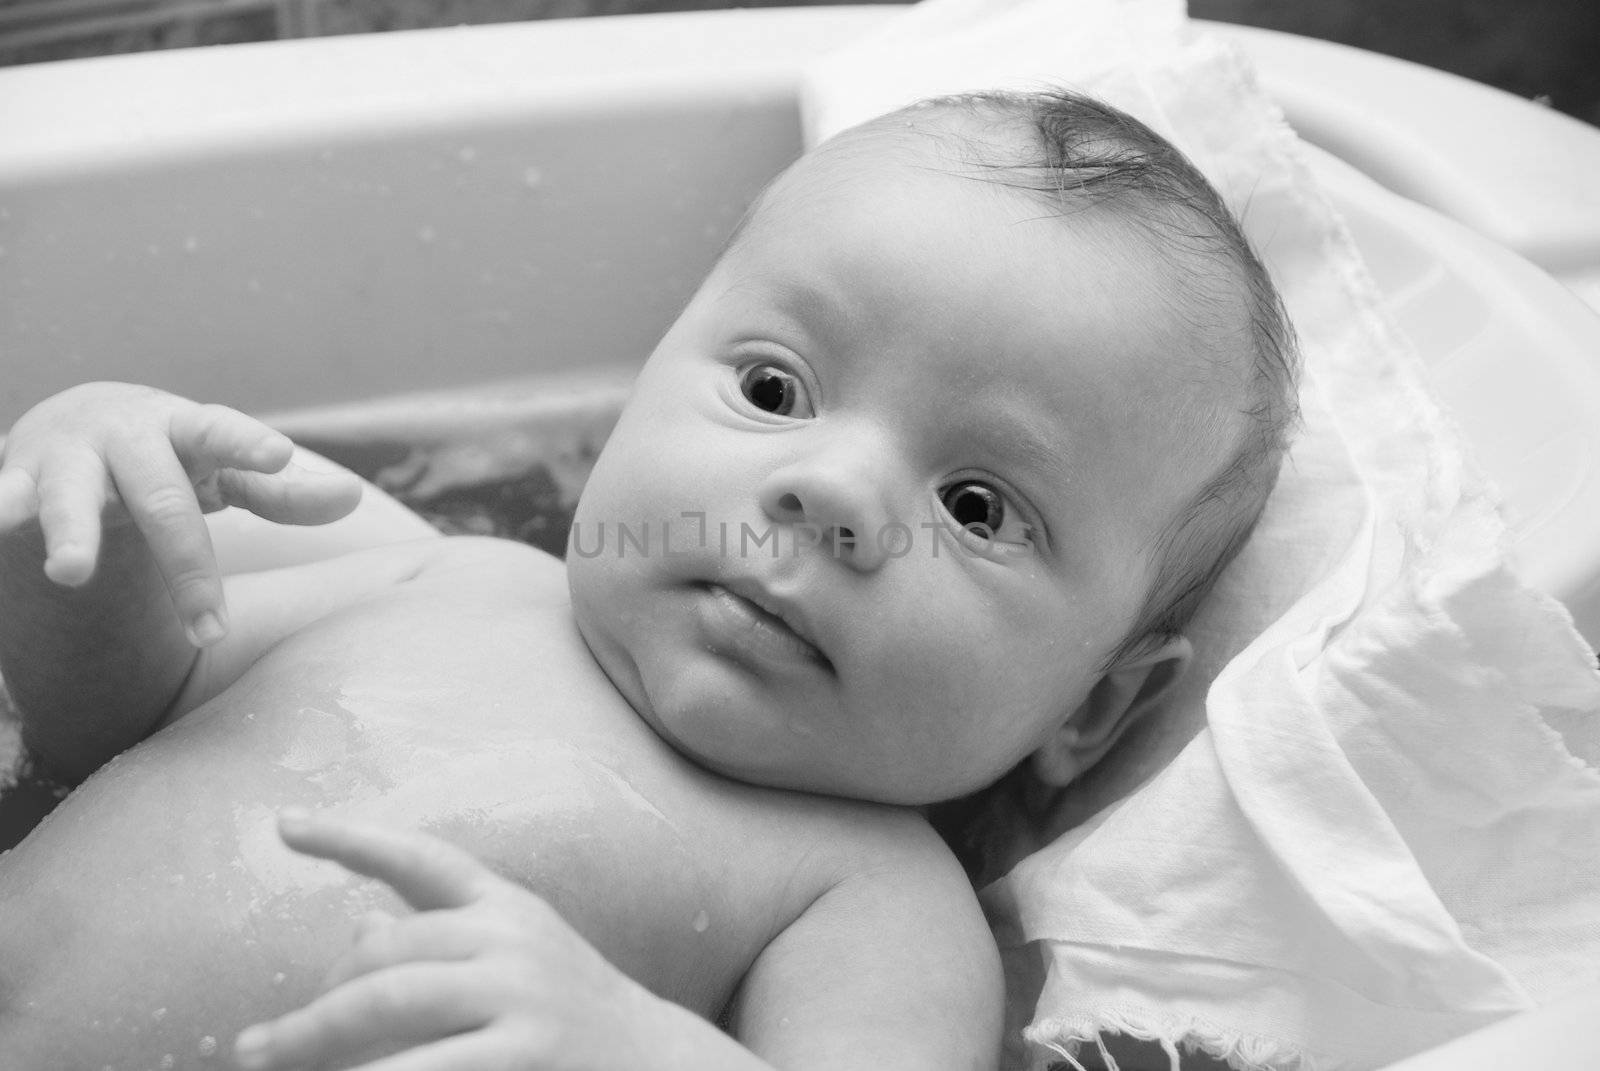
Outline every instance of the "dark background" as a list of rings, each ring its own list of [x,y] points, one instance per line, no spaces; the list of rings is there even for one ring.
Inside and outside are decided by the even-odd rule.
[[[1493,85],[1600,125],[1600,0],[1189,0],[1194,16],[1295,32],[1413,60]],[[0,0],[0,65],[109,53],[303,36],[561,17],[733,7],[780,6],[793,0],[35,0]]]

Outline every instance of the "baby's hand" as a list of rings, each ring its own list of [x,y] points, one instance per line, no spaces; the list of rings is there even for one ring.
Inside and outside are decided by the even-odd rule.
[[[626,1040],[637,1033],[621,1027],[646,1024],[655,998],[605,960],[542,899],[491,872],[469,854],[432,837],[286,812],[280,817],[280,833],[289,846],[386,882],[418,913],[397,919],[379,913],[364,922],[351,949],[333,966],[322,995],[306,1007],[240,1033],[234,1050],[239,1066],[249,1071],[317,1066],[344,1067],[370,1053],[408,1049],[405,1055],[370,1066],[423,1071],[494,1068],[510,1071],[589,1071],[649,1065],[646,1053]]]
[[[360,482],[346,473],[314,472],[289,464],[294,447],[290,439],[232,408],[195,403],[152,388],[115,383],[93,383],[71,388],[40,403],[19,419],[5,440],[0,468],[0,536],[36,519],[43,532],[46,574],[58,584],[77,588],[93,577],[100,554],[102,530],[131,522],[145,538],[192,642],[201,647],[219,640],[226,630],[221,581],[202,514],[232,504],[279,523],[320,524],[345,516],[360,499]]]

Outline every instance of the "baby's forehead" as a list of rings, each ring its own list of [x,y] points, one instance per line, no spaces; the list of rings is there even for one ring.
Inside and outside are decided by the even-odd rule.
[[[964,111],[947,106],[917,106],[877,118],[837,134],[809,151],[785,173],[793,186],[809,181],[837,180],[853,173],[858,177],[900,169],[911,169],[980,179],[986,175],[1002,179],[1004,171],[1021,166],[1034,154],[1026,124],[1014,119],[1005,122],[985,123]]]
[[[819,145],[819,149],[850,145],[875,146],[884,152],[918,153],[932,151],[959,161],[978,159],[993,163],[1015,164],[1039,156],[1040,135],[1032,116],[1026,109],[968,102],[947,98],[919,102],[870,119],[838,134]]]
[[[874,196],[874,187],[911,175],[939,174],[969,180],[965,185],[951,188],[952,196],[992,197],[1004,186],[1004,170],[1021,163],[1029,153],[1024,125],[1012,122],[983,125],[964,112],[945,106],[912,107],[841,131],[808,151],[782,172],[757,197],[735,237],[740,237],[766,215],[810,203],[818,194]]]
[[[1032,126],[1021,117],[1000,124],[968,107],[940,102],[906,109],[847,130],[812,150],[771,186],[759,210],[807,227],[829,227],[830,215],[805,211],[810,207],[835,210],[842,204],[871,214],[908,176],[914,183],[932,175],[950,211],[1005,202],[1012,210],[989,228],[993,231],[1046,236],[1047,240],[1027,246],[1034,262],[1022,261],[1021,272],[1042,278],[1111,266],[1150,285],[1141,288],[1150,299],[1138,307],[1122,305],[1127,335],[1156,336],[1160,362],[1128,396],[1129,404],[1168,408],[1176,422],[1189,425],[1195,445],[1232,437],[1228,414],[1250,409],[1254,388],[1252,323],[1247,285],[1238,272],[1215,252],[1169,236],[1194,227],[1184,218],[1156,218],[1160,209],[1141,196],[1075,198],[1041,171],[1042,149],[1032,143]],[[1012,244],[1001,240],[973,247],[973,259],[1008,255]],[[944,229],[951,219],[929,217],[910,225]],[[1107,303],[1127,296],[1107,291]]]

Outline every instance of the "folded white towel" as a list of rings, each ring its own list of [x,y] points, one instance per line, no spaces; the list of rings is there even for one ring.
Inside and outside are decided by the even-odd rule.
[[[1301,148],[1237,54],[1191,29],[1175,0],[926,0],[812,70],[806,90],[807,129],[818,138],[923,96],[979,89],[1071,85],[1135,113],[1186,151],[1234,206],[1281,287],[1305,349],[1304,426],[1258,532],[1194,625],[1200,667],[1166,719],[1139,732],[1057,812],[1054,839],[984,893],[1009,960],[1020,1042],[1010,1060],[1043,1067],[1108,1031],[1203,1047],[1242,1068],[1373,1068],[1599,979],[1600,975],[1600,675],[1561,606],[1523,586],[1507,565],[1496,502],[1424,385],[1418,357],[1382,317],[1365,266],[1302,161]]]

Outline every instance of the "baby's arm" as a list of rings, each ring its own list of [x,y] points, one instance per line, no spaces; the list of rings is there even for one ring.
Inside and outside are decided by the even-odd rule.
[[[19,420],[5,440],[0,478],[0,669],[22,714],[29,748],[65,780],[76,781],[150,731],[168,711],[196,660],[196,648],[215,644],[227,630],[226,608],[202,513],[234,504],[279,522],[320,524],[348,513],[360,498],[360,483],[346,474],[319,474],[286,467],[293,449],[289,439],[234,410],[187,401],[149,388],[100,382],[71,389],[42,402]]]
[[[989,1071],[997,1064],[1002,985],[994,944],[962,874],[942,852],[904,853],[899,865],[838,883],[764,951],[742,986],[735,1015],[737,1042],[686,1010],[656,997],[607,962],[541,899],[488,870],[466,853],[427,836],[289,814],[279,827],[289,845],[389,883],[419,913],[397,920],[381,916],[364,924],[352,950],[333,967],[324,994],[309,1006],[241,1033],[235,1055],[245,1071],[272,1071],[303,1066],[350,1066],[377,1053],[406,1049],[393,1066],[422,1071],[492,1067],[544,1071],[599,1071],[625,1067],[666,1071],[830,1071],[906,1069]]]

